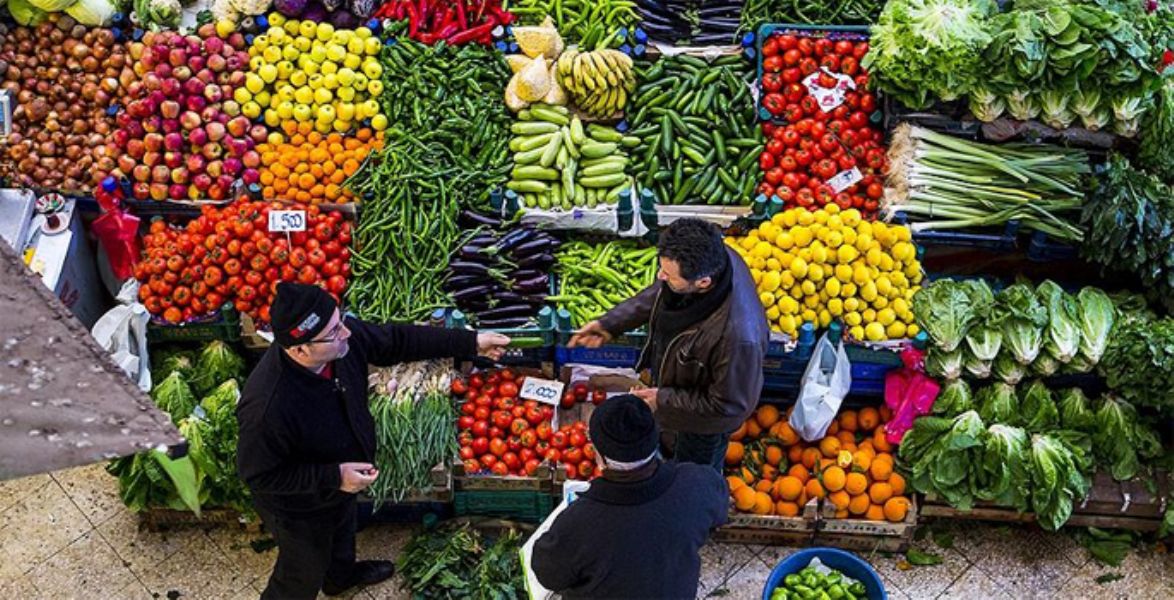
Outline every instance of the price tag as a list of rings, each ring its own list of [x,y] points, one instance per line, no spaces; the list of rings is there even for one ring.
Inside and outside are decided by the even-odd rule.
[[[526,377],[522,387],[519,393],[519,397],[526,400],[533,400],[555,406],[559,404],[564,388],[564,384],[559,381],[540,379],[532,377]]]
[[[822,112],[826,113],[833,110],[845,102],[847,91],[856,89],[855,81],[850,76],[833,73],[825,68],[820,71],[813,73],[803,80],[804,85],[816,100]],[[819,82],[822,75],[828,75],[836,81],[832,87],[825,87]]]
[[[306,224],[305,211],[301,210],[270,210],[269,216],[268,228],[270,232],[298,232],[306,230]]]
[[[827,185],[832,188],[833,192],[837,194],[863,179],[863,175],[858,168],[854,167],[852,169],[841,172],[827,181]]]

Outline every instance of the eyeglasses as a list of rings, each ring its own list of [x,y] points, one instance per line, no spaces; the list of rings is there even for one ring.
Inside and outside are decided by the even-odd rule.
[[[328,333],[327,337],[320,339],[307,341],[306,344],[312,344],[331,343],[340,341],[340,334],[345,327],[341,319]]]

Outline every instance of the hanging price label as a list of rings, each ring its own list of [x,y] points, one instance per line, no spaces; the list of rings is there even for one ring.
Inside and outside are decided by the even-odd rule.
[[[519,393],[519,397],[526,400],[533,400],[555,406],[558,406],[560,400],[565,386],[562,382],[531,377],[526,377],[522,387]]]
[[[859,182],[863,179],[863,175],[858,168],[854,167],[852,169],[846,170],[839,173],[827,181],[827,185],[832,189],[834,193],[838,194],[852,185]]]
[[[270,232],[298,232],[306,230],[306,222],[305,211],[301,210],[270,210],[269,215],[268,228]]]

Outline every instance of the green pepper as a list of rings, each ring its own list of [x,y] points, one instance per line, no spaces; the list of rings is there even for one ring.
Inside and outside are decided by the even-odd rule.
[[[784,579],[784,583],[788,588],[792,588],[802,583],[802,578],[797,574],[788,574]]]
[[[841,585],[837,584],[833,584],[826,589],[829,596],[834,600],[841,600],[845,595],[845,590]]]
[[[861,582],[857,581],[849,586],[848,591],[856,596],[864,596],[867,592],[865,585]]]

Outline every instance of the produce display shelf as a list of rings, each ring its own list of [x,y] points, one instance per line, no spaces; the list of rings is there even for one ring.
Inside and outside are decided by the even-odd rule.
[[[1154,478],[1157,490],[1151,491],[1144,479],[1140,478],[1124,482],[1116,482],[1108,473],[1096,472],[1088,497],[1075,505],[1066,526],[1123,529],[1146,532],[1156,532],[1161,525],[1174,485],[1169,471],[1156,470]],[[927,518],[993,521],[1008,523],[1033,523],[1037,521],[1035,513],[1019,513],[1015,509],[986,502],[978,502],[974,508],[968,511],[960,510],[931,495],[927,495],[923,500],[920,515]]]
[[[631,189],[625,189],[620,192],[620,196],[616,204],[590,208],[576,206],[569,210],[553,210],[533,209],[521,205],[521,201],[516,192],[509,190],[497,196],[501,215],[505,220],[518,219],[522,224],[531,225],[540,230],[551,231],[570,231],[592,233],[619,234],[631,229],[635,213]],[[641,192],[651,194],[648,189]]]
[[[913,240],[920,246],[941,246],[975,248],[998,252],[1010,252],[1017,249],[1020,230],[1018,220],[1013,220],[1006,223],[1001,230],[997,228],[988,228],[975,232],[968,230],[964,232],[952,231],[919,231],[912,234]],[[897,212],[893,218],[893,222],[903,225],[908,223],[908,218],[903,212]]]
[[[761,81],[763,73],[763,61],[762,44],[776,33],[787,33],[809,38],[826,38],[832,40],[864,41],[869,39],[869,27],[862,25],[825,25],[771,24],[767,23],[760,26],[757,32],[755,43],[756,67],[757,80]],[[777,122],[784,122],[772,116],[761,104],[763,95],[759,94],[757,102],[757,111],[760,121]]]
[[[454,513],[457,517],[479,516],[509,519],[529,523],[539,523],[545,520],[553,510],[555,505],[555,497],[549,492],[523,491],[459,491],[454,493],[453,505]]]
[[[1045,232],[1033,232],[1027,250],[1029,260],[1037,262],[1044,262],[1063,261],[1075,259],[1078,254],[1078,247],[1069,243],[1052,240]]]
[[[212,315],[205,319],[174,325],[152,319],[148,325],[147,338],[149,343],[186,342],[205,342],[215,340],[230,342],[238,342],[241,337],[241,323],[240,316],[231,303],[226,303],[217,314]]]

